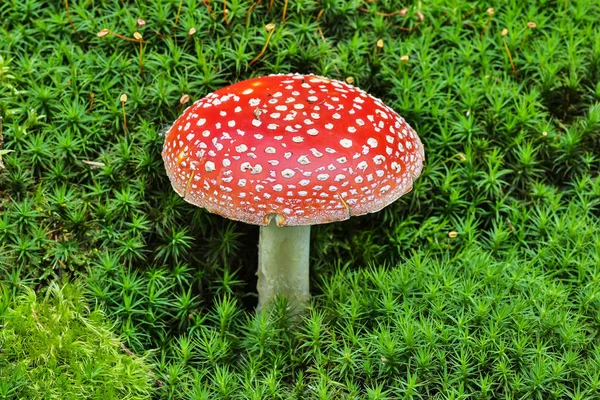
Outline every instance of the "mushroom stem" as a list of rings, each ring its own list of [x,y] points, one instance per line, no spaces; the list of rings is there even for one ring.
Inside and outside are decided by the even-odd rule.
[[[290,307],[297,313],[303,310],[310,297],[309,288],[309,264],[310,226],[299,226],[277,227],[276,218],[273,218],[269,225],[260,227],[259,251],[258,282],[257,286],[259,297],[259,311],[274,301],[276,297],[281,295],[287,297]]]

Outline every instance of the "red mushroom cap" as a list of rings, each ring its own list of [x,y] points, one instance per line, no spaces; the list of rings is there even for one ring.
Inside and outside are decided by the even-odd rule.
[[[348,219],[351,215],[359,215],[378,211],[412,189],[413,180],[420,175],[424,160],[423,146],[415,131],[396,112],[362,90],[342,82],[318,76],[293,74],[289,75],[275,75],[242,81],[209,94],[186,109],[167,132],[162,155],[173,187],[186,201],[228,218],[253,224],[266,225],[274,216],[279,226],[310,225]]]

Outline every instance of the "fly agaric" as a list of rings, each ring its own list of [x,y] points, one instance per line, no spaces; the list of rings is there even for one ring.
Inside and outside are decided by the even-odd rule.
[[[352,216],[376,212],[410,191],[423,166],[424,154],[422,143],[414,130],[392,109],[362,90],[342,82],[314,75],[274,75],[243,81],[221,89],[197,101],[183,112],[167,132],[162,155],[173,189],[188,202],[230,219],[260,225],[258,282],[259,308],[271,302],[277,294],[287,296],[291,305],[301,308],[309,298],[309,250],[311,225],[345,220]]]

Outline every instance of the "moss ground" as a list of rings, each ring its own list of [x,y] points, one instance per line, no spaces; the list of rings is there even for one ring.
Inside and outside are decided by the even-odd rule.
[[[593,0],[530,1],[442,1],[414,2],[338,0],[245,1],[8,0],[0,2],[0,115],[4,120],[0,144],[0,276],[3,287],[2,325],[10,327],[32,287],[42,297],[73,280],[82,281],[87,302],[103,311],[128,349],[139,355],[153,352],[141,362],[153,369],[152,398],[170,399],[479,398],[597,398],[600,387],[600,179],[600,6]],[[380,213],[313,228],[311,255],[314,300],[309,315],[297,325],[290,321],[282,301],[270,315],[254,316],[257,227],[230,222],[184,203],[170,188],[161,162],[162,132],[182,111],[186,94],[193,101],[224,85],[254,76],[287,72],[313,73],[353,82],[395,108],[421,134],[428,162],[413,191]],[[0,353],[0,373],[14,366],[33,372],[35,355],[30,349],[17,360]],[[24,384],[13,376],[13,386],[0,394],[10,399]],[[83,385],[71,398],[81,398],[87,394]]]
[[[125,399],[130,400],[148,398],[152,391],[155,378],[146,357],[131,356],[107,323],[100,310],[89,311],[81,284],[58,285],[55,281],[49,287],[44,297],[39,298],[32,289],[25,287],[14,300],[9,290],[4,286],[0,286],[0,292],[3,296],[0,311],[5,326],[0,329],[0,345],[2,352],[0,363],[0,398],[31,399]],[[12,299],[17,306],[11,307]]]

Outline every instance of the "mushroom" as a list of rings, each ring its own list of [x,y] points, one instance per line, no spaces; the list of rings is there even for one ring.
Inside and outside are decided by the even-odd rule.
[[[173,188],[185,201],[230,219],[260,225],[258,281],[259,309],[272,302],[278,294],[288,297],[290,306],[302,309],[309,298],[309,265],[310,225],[347,220],[351,216],[377,212],[411,190],[423,167],[424,151],[419,137],[404,119],[378,99],[357,88],[343,82],[313,75],[288,74],[267,76],[243,81],[221,89],[202,98],[186,109],[167,132],[162,155]]]

